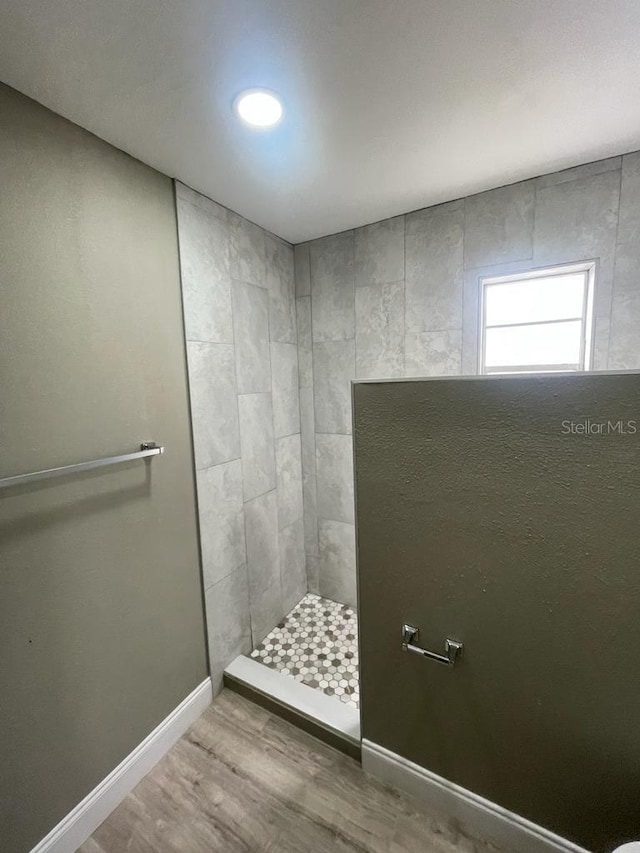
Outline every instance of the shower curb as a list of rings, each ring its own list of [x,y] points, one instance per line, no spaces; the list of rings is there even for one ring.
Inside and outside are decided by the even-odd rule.
[[[225,686],[293,724],[322,741],[359,761],[361,756],[359,712],[313,688],[251,659],[240,655],[224,671]]]

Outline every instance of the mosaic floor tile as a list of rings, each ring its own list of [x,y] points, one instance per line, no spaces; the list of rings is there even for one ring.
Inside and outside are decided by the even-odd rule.
[[[265,665],[338,699],[357,709],[359,705],[358,647],[357,642],[357,615],[351,607],[326,599],[314,594],[307,594],[251,654],[252,658]]]

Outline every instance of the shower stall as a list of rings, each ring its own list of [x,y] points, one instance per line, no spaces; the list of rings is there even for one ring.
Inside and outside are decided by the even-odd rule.
[[[320,726],[317,732],[353,753],[359,746],[359,698],[350,383],[355,374],[355,317],[336,326],[333,304],[343,291],[352,293],[344,315],[354,312],[354,234],[294,247],[181,184],[176,184],[183,302],[198,501],[202,566],[210,668],[215,692],[225,683],[265,703],[270,700]]]

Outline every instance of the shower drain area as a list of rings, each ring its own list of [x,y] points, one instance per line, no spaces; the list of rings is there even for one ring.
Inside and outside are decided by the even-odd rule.
[[[303,598],[251,654],[251,658],[264,665],[337,699],[346,704],[357,709],[359,705],[359,685],[357,633],[357,617],[353,608],[310,593]]]

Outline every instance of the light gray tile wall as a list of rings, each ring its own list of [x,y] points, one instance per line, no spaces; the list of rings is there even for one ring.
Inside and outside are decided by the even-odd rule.
[[[184,238],[181,247],[181,273],[185,288],[191,295],[184,307],[185,328],[188,340],[218,343],[233,343],[233,334],[231,298],[228,226],[226,210],[212,202],[208,205],[183,204],[181,213]]]
[[[535,189],[534,181],[527,181],[469,197],[464,202],[464,268],[473,268],[530,258],[532,253]]]
[[[352,442],[350,435],[316,433],[317,507],[317,511],[320,518],[339,521],[354,524]]]
[[[246,563],[246,553],[243,508],[243,486],[241,461],[237,459],[230,462],[197,471],[197,488],[200,522],[203,578],[205,590],[217,583]]]
[[[315,459],[311,476],[307,451],[307,477],[303,484],[298,383],[299,376],[293,247],[181,184],[177,184],[177,207],[194,444],[196,464],[202,560],[212,679],[216,693],[221,688],[223,668],[237,655],[250,652],[307,591],[303,490],[315,496]],[[313,428],[313,413],[307,406],[312,390],[310,295],[299,319],[307,359],[302,366],[307,405],[302,411]],[[296,265],[302,288],[309,269],[309,252],[296,249]],[[314,550],[313,523],[309,521],[309,549]],[[317,556],[317,524],[314,549]]]
[[[195,461],[197,470],[239,458],[240,442],[237,407],[237,392],[233,345],[193,341],[187,341],[187,357],[190,382]]]
[[[596,260],[594,369],[640,369],[640,156],[639,152],[585,165],[408,214],[294,247],[299,331],[299,369],[306,566],[310,588],[338,601],[355,603],[355,567],[350,386],[350,379],[450,375],[478,372],[479,277],[522,271],[571,261]]]
[[[276,473],[272,401],[270,393],[240,395],[237,400],[239,412],[243,477],[243,488],[245,502],[276,488]]]
[[[620,196],[621,173],[619,169],[563,182],[536,190],[536,210],[533,253],[533,266],[544,266],[576,260],[596,259],[598,263],[594,310],[596,319],[609,318],[611,311],[616,242]],[[597,351],[600,355],[600,361],[594,365],[597,369],[604,369],[607,363],[602,361],[602,353],[606,354],[607,346],[600,346]]]
[[[314,344],[318,342],[353,340],[355,332],[354,291],[354,232],[350,231],[315,241],[310,244],[310,275],[313,303],[312,318],[313,338]]]
[[[254,645],[260,643],[284,615],[280,566],[277,495],[275,489],[245,503],[246,540],[249,582],[249,601],[251,617],[252,637]]]
[[[300,433],[276,439],[276,446],[278,519],[278,525],[280,530],[303,518],[302,472]]]
[[[271,371],[269,329],[269,294],[264,288],[238,281],[232,281],[233,324],[237,383],[238,394],[247,394],[271,391]]]
[[[640,369],[640,151],[622,157],[620,204],[615,256],[608,359],[608,369]]]
[[[205,590],[205,607],[206,611],[210,669],[214,694],[222,691],[224,667],[239,654],[249,654],[253,647],[249,602],[248,574],[246,565],[241,565],[229,575]]]
[[[298,350],[295,344],[276,342],[271,342],[271,360],[273,399],[273,413],[274,431],[276,438],[300,432],[300,412],[298,386]]]
[[[281,575],[283,603],[285,612],[289,612],[301,599],[308,592],[308,583],[304,545],[304,528],[303,521],[301,518],[279,531],[279,542],[281,566]]]
[[[460,200],[413,213],[406,216],[405,220],[406,296],[405,333],[419,333],[450,328],[462,328],[462,289],[464,204]]]
[[[404,358],[405,310],[405,289],[404,280],[390,283],[374,284],[357,288],[355,300],[356,318],[355,361],[355,375],[359,378],[399,377],[403,375]]]
[[[355,374],[355,336],[349,340],[314,343],[313,353],[314,375],[314,400],[316,432],[350,434],[351,430],[351,412],[350,383]]]

